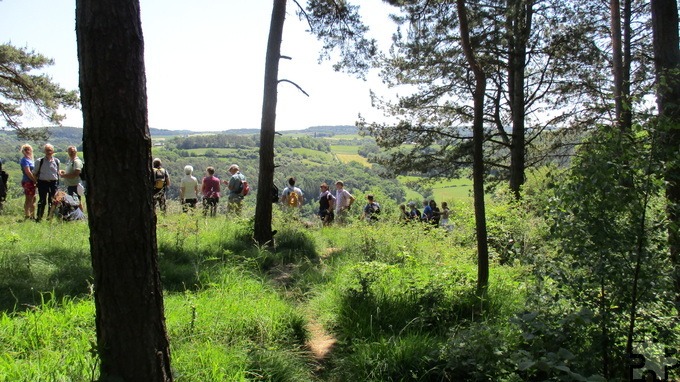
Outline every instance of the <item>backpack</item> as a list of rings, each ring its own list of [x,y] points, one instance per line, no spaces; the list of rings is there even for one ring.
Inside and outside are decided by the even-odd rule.
[[[155,174],[154,181],[154,188],[158,190],[164,188],[166,181],[166,170],[162,168],[156,168],[154,174]]]
[[[239,195],[244,196],[248,195],[250,191],[250,189],[249,185],[247,181],[243,180],[241,183],[241,185]]]
[[[371,213],[374,214],[380,214],[381,209],[379,204],[375,202],[374,202],[370,204]]]
[[[297,207],[299,202],[299,196],[295,190],[293,189],[289,189],[288,198],[287,197],[287,202],[290,207]]]

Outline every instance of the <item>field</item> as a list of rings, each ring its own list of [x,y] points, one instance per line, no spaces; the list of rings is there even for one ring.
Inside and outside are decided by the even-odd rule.
[[[472,181],[466,178],[462,179],[443,180],[433,181],[415,176],[399,176],[397,180],[410,190],[407,194],[407,200],[419,200],[423,198],[422,194],[412,189],[410,185],[414,183],[421,183],[425,187],[431,188],[433,197],[438,203],[445,201],[449,203],[470,201],[472,196]]]
[[[448,331],[477,309],[474,294],[475,268],[469,250],[456,243],[469,235],[462,219],[458,234],[446,237],[441,229],[413,237],[411,227],[390,224],[368,225],[358,220],[358,211],[353,211],[349,227],[309,228],[276,209],[273,225],[279,229],[276,251],[269,253],[253,246],[244,229],[247,221],[184,215],[173,209],[168,216],[158,216],[158,234],[161,275],[164,286],[167,326],[172,348],[172,360],[177,380],[202,382],[262,380],[307,381],[375,381],[398,380],[405,375],[446,375],[446,355],[432,357],[432,351],[445,345]],[[0,302],[0,381],[89,381],[97,378],[97,356],[90,351],[95,340],[94,313],[86,222],[18,222],[19,200],[12,199],[0,219],[1,241],[10,244],[0,251],[1,290],[10,291]],[[516,273],[501,269],[494,275],[493,306],[487,313],[506,315],[523,297],[509,286],[519,281]],[[412,259],[404,263],[403,243],[408,241]],[[375,362],[387,362],[379,370],[368,366]]]

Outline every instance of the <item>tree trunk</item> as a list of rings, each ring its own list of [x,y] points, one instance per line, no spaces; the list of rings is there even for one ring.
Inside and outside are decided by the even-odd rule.
[[[621,5],[619,0],[610,0],[611,31],[614,86],[615,112],[615,122],[621,132],[629,132],[632,128],[632,110],[630,88],[631,33],[631,4],[630,0],[624,0],[623,15],[623,23],[622,25]]]
[[[676,297],[676,310],[680,316],[680,160],[678,156],[680,145],[680,61],[678,7],[676,0],[651,0],[655,63],[657,75],[657,102],[659,111],[660,127],[662,134],[659,145],[660,158],[666,165],[665,173],[666,187],[667,213],[669,221],[668,236],[670,251],[670,256],[674,270],[674,278]]]
[[[512,139],[510,149],[511,156],[509,185],[516,198],[520,198],[520,190],[525,181],[525,154],[526,150],[525,135],[525,119],[526,115],[525,94],[525,73],[527,44],[531,30],[533,13],[533,1],[511,0],[508,3],[509,18],[508,27],[509,38],[508,91],[512,117]]]
[[[169,341],[166,333],[162,289],[159,276],[156,237],[156,223],[151,196],[151,141],[148,126],[146,84],[139,0],[76,0],[76,20],[84,133],[84,154],[88,161],[87,182],[91,255],[94,274],[94,292],[96,311],[97,350],[100,358],[100,381],[171,381]]]
[[[485,212],[484,189],[484,160],[483,153],[484,131],[483,127],[484,119],[484,101],[486,86],[486,77],[484,72],[475,57],[470,40],[465,0],[457,0],[457,7],[460,26],[461,42],[466,58],[475,78],[473,130],[473,187],[476,227],[476,233],[478,257],[478,269],[477,292],[479,296],[485,295],[488,288],[489,266],[487,234]]]
[[[272,188],[274,176],[274,144],[277,100],[278,72],[283,29],[285,18],[286,0],[274,0],[268,41],[266,59],[260,141],[260,165],[259,172],[257,202],[254,225],[254,234],[256,242],[260,245],[271,246],[273,241],[272,226]]]

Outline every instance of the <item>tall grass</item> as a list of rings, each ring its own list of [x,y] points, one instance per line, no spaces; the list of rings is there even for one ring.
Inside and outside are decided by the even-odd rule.
[[[382,221],[372,224],[358,221],[346,226],[310,227],[294,215],[274,213],[276,233],[273,252],[257,246],[252,239],[251,219],[220,216],[214,218],[178,213],[159,216],[157,233],[161,276],[166,290],[165,305],[173,368],[177,381],[308,381],[321,380],[338,381],[445,380],[453,368],[446,360],[451,334],[476,322],[504,322],[522,306],[524,289],[521,267],[493,267],[488,298],[480,301],[474,294],[476,271],[472,229],[461,212],[455,220],[456,230],[451,233],[419,224],[400,225]],[[11,276],[1,281],[3,301],[0,326],[0,381],[86,381],[96,377],[97,357],[92,351],[95,340],[94,311],[90,288],[90,265],[86,223],[17,223],[6,216],[0,216],[1,231],[9,244],[0,248],[0,268]],[[305,346],[310,337],[307,327],[312,320],[321,324],[339,341],[322,369]]]

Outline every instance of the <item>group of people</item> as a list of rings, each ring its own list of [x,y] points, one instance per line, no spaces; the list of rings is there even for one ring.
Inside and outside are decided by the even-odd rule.
[[[344,188],[344,182],[340,180],[335,183],[335,193],[331,192],[327,183],[323,182],[320,186],[318,215],[324,226],[328,225],[337,220],[340,225],[345,223],[349,212],[356,199],[349,191]],[[304,195],[301,189],[295,186],[296,179],[292,177],[288,179],[288,184],[282,193],[280,200],[283,205],[293,209],[301,207],[304,202]],[[374,200],[374,196],[369,194],[367,197],[367,203],[364,207],[362,213],[361,218],[370,222],[378,220],[378,216],[380,212],[380,205]]]
[[[206,168],[205,174],[200,183],[200,192],[198,179],[193,175],[194,169],[191,165],[184,166],[184,175],[181,179],[179,188],[180,200],[184,213],[196,208],[201,194],[204,215],[215,216],[217,207],[222,193],[221,184],[226,185],[228,190],[228,211],[237,214],[241,212],[243,199],[249,190],[246,178],[241,172],[238,164],[232,164],[228,170],[230,176],[229,180],[221,180],[215,176],[215,168],[211,166]],[[170,176],[167,170],[163,168],[160,158],[154,158],[153,163],[154,182],[152,192],[154,208],[157,204],[163,213],[167,211],[166,192],[171,183]]]
[[[337,181],[335,194],[331,193],[328,186],[325,182],[320,185],[319,204],[318,215],[324,225],[329,225],[337,219],[339,223],[344,223],[348,212],[356,199],[351,193],[344,189],[344,183],[341,181]],[[298,209],[304,204],[304,194],[301,189],[295,186],[296,180],[292,177],[288,179],[288,184],[284,189],[280,198],[280,201],[282,205],[291,209]]]
[[[77,220],[85,218],[81,200],[84,194],[84,188],[81,182],[81,177],[84,167],[75,145],[67,148],[68,160],[63,170],[59,159],[54,156],[54,147],[50,143],[44,146],[44,156],[34,161],[32,146],[26,144],[21,147],[22,158],[20,162],[22,173],[21,185],[25,194],[24,209],[24,218],[41,222],[47,206],[49,206],[48,218],[57,213],[65,220]],[[214,216],[222,194],[221,184],[226,185],[228,190],[228,211],[236,214],[240,214],[244,197],[250,190],[245,176],[241,173],[238,164],[232,164],[228,170],[230,175],[229,180],[221,180],[215,176],[215,167],[207,167],[199,186],[199,181],[193,174],[194,168],[190,165],[184,166],[184,175],[181,179],[179,188],[180,200],[184,212],[195,209],[201,194],[204,214]],[[344,181],[338,180],[335,184],[335,193],[331,192],[327,183],[322,183],[320,187],[318,215],[324,226],[337,220],[341,224],[345,223],[349,212],[356,199],[344,186]],[[400,220],[426,222],[436,226],[449,227],[449,211],[446,201],[439,210],[435,200],[424,200],[422,213],[413,202],[408,203],[408,211],[405,205],[400,205]],[[167,211],[166,192],[171,183],[170,175],[158,157],[152,161],[153,169],[153,182],[152,197],[155,208],[157,204],[163,213]],[[292,209],[298,209],[305,203],[304,194],[300,188],[295,186],[296,178],[290,177],[279,201],[285,206]],[[371,222],[378,220],[381,209],[373,195],[369,194],[361,215],[361,219]],[[57,192],[60,178],[66,187],[66,192]],[[37,212],[35,206],[36,192],[38,196]]]
[[[335,185],[336,189],[335,193],[331,192],[327,183],[322,183],[320,187],[318,215],[324,225],[329,225],[337,219],[340,224],[345,223],[351,207],[357,199],[344,188],[344,181],[337,181]],[[442,203],[441,210],[435,200],[424,200],[422,213],[417,207],[415,202],[408,202],[408,211],[405,205],[400,205],[400,221],[407,222],[425,222],[437,227],[450,229],[449,220],[450,211],[446,202]],[[304,195],[301,189],[295,186],[295,178],[288,178],[288,184],[281,196],[280,200],[283,205],[292,208],[299,208],[304,203]],[[378,220],[382,208],[371,193],[366,196],[367,201],[362,210],[361,219],[370,222],[374,222]]]
[[[45,208],[48,208],[48,218],[52,217],[57,212],[63,220],[77,220],[84,219],[83,206],[81,201],[84,191],[80,176],[83,170],[83,162],[79,157],[75,146],[67,147],[68,160],[65,165],[65,169],[61,169],[61,163],[54,155],[54,147],[50,143],[44,146],[44,156],[34,161],[33,149],[30,145],[26,144],[21,147],[22,156],[20,163],[22,174],[21,185],[25,195],[24,208],[24,219],[29,220],[41,221],[45,213]],[[59,180],[62,179],[66,188],[66,192],[58,193]],[[39,198],[36,211],[35,204],[36,192]]]
[[[400,205],[400,220],[404,222],[425,222],[431,224],[436,227],[440,226],[449,229],[449,219],[450,211],[446,202],[442,202],[442,209],[439,208],[435,200],[423,200],[423,211],[421,212],[417,207],[416,202],[408,202],[408,211],[405,205]]]

